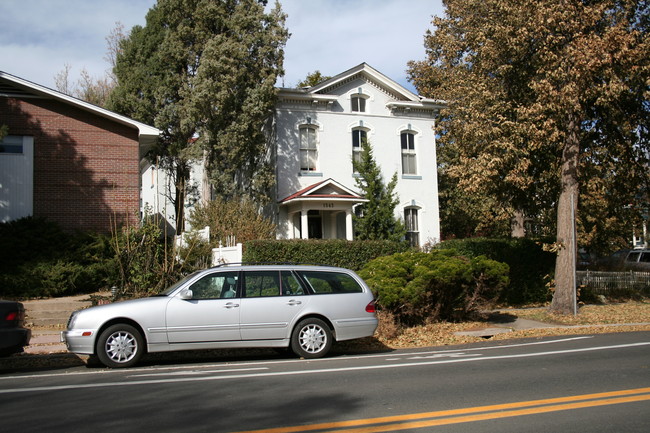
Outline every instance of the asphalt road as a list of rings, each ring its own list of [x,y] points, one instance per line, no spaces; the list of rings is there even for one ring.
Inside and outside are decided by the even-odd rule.
[[[78,367],[61,370],[0,374],[0,430],[22,432],[108,432],[235,432],[255,430],[267,432],[379,432],[390,431],[439,432],[650,432],[650,332],[640,332],[508,341],[418,350],[404,350],[357,356],[338,356],[312,361],[273,356],[226,361],[153,364],[127,370]]]

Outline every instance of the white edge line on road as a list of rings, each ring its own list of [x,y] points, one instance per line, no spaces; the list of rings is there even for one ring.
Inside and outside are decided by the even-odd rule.
[[[118,374],[154,371],[191,370],[195,370],[199,368],[206,368],[232,366],[240,366],[257,365],[261,362],[266,365],[273,364],[313,363],[374,358],[405,358],[430,354],[476,351],[481,351],[549,344],[568,342],[578,340],[595,338],[592,336],[579,336],[574,337],[525,343],[490,346],[471,348],[464,348],[441,350],[436,350],[414,351],[399,353],[394,352],[368,355],[362,355],[346,356],[305,360],[301,359],[281,360],[270,360],[250,362],[225,362],[212,364],[171,366],[172,367],[163,366],[137,367],[126,370],[120,369],[74,372],[63,372],[39,374],[6,376],[4,377],[0,376],[0,380],[32,378],[61,377],[90,375],[103,374]]]
[[[352,371],[413,367],[442,364],[523,358],[604,350],[620,349],[650,345],[650,341],[610,346],[601,346],[577,349],[563,350],[524,354],[493,356],[477,358],[459,358],[422,362],[356,367],[347,367],[328,369],[320,369],[300,371],[274,372],[217,376],[176,378],[149,380],[141,380],[125,382],[100,383],[48,386],[25,388],[1,389],[0,394],[52,391],[128,386],[207,381],[280,376],[330,373]]]

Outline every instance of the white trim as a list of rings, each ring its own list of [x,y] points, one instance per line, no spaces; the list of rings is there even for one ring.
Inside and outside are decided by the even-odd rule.
[[[0,72],[0,79],[4,79],[11,82],[16,85],[24,88],[41,96],[49,97],[74,106],[83,110],[87,111],[116,122],[138,129],[141,144],[154,140],[160,135],[161,131],[154,127],[142,123],[73,97],[1,71]],[[14,96],[19,98],[23,95]]]
[[[408,100],[416,102],[421,100],[418,96],[397,83],[370,66],[366,63],[361,64],[356,66],[309,89],[310,92],[316,93],[322,90],[335,86],[353,76],[360,73],[368,77],[369,79],[378,83],[392,92],[397,94]]]

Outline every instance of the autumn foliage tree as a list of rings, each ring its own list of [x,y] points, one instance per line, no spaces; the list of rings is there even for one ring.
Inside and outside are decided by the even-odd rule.
[[[426,60],[409,64],[410,77],[421,95],[448,100],[449,105],[440,124],[443,133],[440,140],[445,173],[464,194],[487,197],[511,216],[522,214],[530,217],[555,216],[557,258],[552,309],[565,314],[575,309],[573,267],[575,262],[574,215],[585,232],[596,232],[603,219],[589,220],[589,206],[601,209],[619,209],[633,201],[646,180],[650,117],[649,92],[650,69],[649,6],[647,0],[524,0],[505,2],[498,0],[445,0],[446,16],[433,21],[434,29],[425,35]]]

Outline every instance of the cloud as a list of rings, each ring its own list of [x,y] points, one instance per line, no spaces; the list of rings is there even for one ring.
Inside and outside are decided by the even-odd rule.
[[[335,75],[364,62],[412,90],[406,79],[407,61],[424,59],[423,39],[426,30],[431,28],[431,15],[443,13],[442,0],[285,0],[280,2],[288,17],[286,25],[292,35],[286,46],[284,86],[293,86],[306,77],[308,73],[318,70],[325,75]],[[155,4],[156,0],[0,0],[0,70],[54,89],[54,77],[67,63],[71,65],[70,77],[77,77],[81,69],[85,68],[94,76],[101,77],[109,66],[104,59],[106,52],[106,38],[119,20],[128,29],[137,24],[144,25],[146,13]]]
[[[441,1],[402,0],[358,0],[354,1],[334,0],[282,1],[284,11],[288,14],[287,26],[292,35],[287,44],[285,68],[286,72],[285,85],[291,86],[305,78],[308,73],[318,70],[325,75],[335,75],[363,62],[367,63],[391,78],[408,87],[406,77],[407,61],[424,59],[424,34],[431,26],[432,16],[443,14]]]
[[[108,66],[104,59],[106,52],[106,38],[119,20],[127,29],[136,24],[144,24],[146,13],[156,0],[112,0],[108,2],[99,0],[1,0],[0,8],[0,70],[48,87],[54,88],[54,76],[68,64],[72,66],[71,76],[76,76],[81,69],[85,67],[94,77],[103,75]]]

